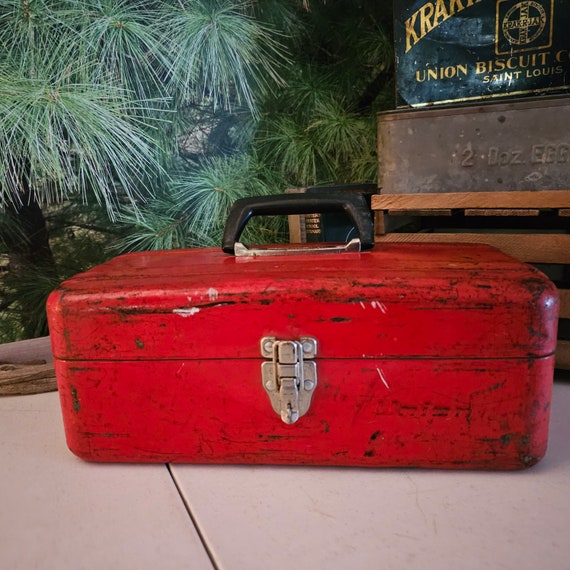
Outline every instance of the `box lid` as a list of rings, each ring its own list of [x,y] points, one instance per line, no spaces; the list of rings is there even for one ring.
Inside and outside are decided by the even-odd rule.
[[[318,339],[318,358],[523,358],[549,355],[555,351],[559,296],[553,284],[540,272],[486,245],[454,244],[384,244],[364,253],[321,254],[303,253],[289,256],[235,257],[214,249],[181,250],[126,254],[65,281],[48,299],[48,316],[54,356],[59,359],[78,360],[237,359],[260,357],[260,339],[269,335],[287,340],[308,336]]]

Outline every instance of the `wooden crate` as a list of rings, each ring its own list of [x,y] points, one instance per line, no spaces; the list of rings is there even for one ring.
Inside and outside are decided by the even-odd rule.
[[[553,191],[478,192],[423,194],[379,194],[372,197],[372,208],[375,212],[376,242],[460,242],[489,244],[522,261],[534,264],[570,265],[570,236],[567,232],[570,225],[570,191],[559,190]],[[386,232],[387,223],[390,216],[433,217],[456,217],[459,229],[451,230],[424,229],[414,232]],[[517,231],[484,229],[475,231],[465,230],[467,219],[476,217],[492,219],[508,218],[517,220]],[[556,354],[556,367],[570,370],[570,340],[559,339]],[[525,230],[525,226],[533,225],[529,221],[547,215],[549,220],[556,220],[557,229]],[[570,319],[570,289],[560,288],[561,304],[560,319]]]
[[[5,396],[32,394],[57,390],[57,386],[49,337],[42,337],[33,339],[10,343],[0,344],[0,397]]]

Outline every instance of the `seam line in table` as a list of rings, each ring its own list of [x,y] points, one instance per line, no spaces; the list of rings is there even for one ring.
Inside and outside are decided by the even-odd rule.
[[[190,506],[184,495],[183,491],[178,482],[170,464],[165,464],[167,470],[171,478],[177,492],[193,525],[201,543],[211,563],[214,570],[220,570],[220,568],[215,558],[215,557],[208,544],[205,537],[202,532],[194,515],[191,510]]]

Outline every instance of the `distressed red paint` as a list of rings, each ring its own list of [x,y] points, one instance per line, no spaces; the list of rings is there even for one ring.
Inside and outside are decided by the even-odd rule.
[[[211,249],[132,254],[120,257],[64,282],[48,301],[49,323],[68,445],[78,456],[97,461],[291,464],[513,469],[535,464],[546,452],[558,309],[557,289],[541,273],[485,245],[387,244],[367,252],[239,259]],[[273,410],[261,382],[260,338],[267,336],[285,339],[316,337],[318,382],[309,411],[292,425],[285,425]]]

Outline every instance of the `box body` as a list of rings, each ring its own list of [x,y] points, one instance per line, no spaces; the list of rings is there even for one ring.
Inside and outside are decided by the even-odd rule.
[[[437,104],[476,103],[486,99],[564,93],[570,89],[570,52],[568,47],[567,34],[570,24],[570,7],[567,0],[496,0],[396,0],[394,4],[394,26],[398,107],[418,107]]]
[[[379,185],[382,193],[398,194],[413,193],[547,190],[567,190],[570,186],[570,132],[567,127],[570,122],[570,97],[550,97],[455,108],[385,112],[378,115]]]
[[[127,254],[64,282],[48,299],[48,315],[67,441],[72,451],[85,459],[99,461],[287,464],[514,469],[533,465],[546,451],[558,308],[557,290],[541,273],[487,246],[388,244],[365,253],[319,254],[238,258],[213,250],[197,250]],[[308,411],[288,425],[273,408],[261,374],[264,359],[259,345],[266,339],[316,339],[316,383]]]

